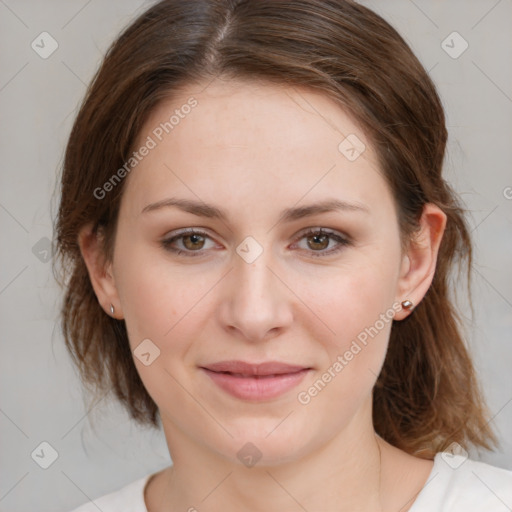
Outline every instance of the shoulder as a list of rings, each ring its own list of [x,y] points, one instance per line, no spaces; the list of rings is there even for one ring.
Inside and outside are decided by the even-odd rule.
[[[481,511],[492,512],[507,511],[512,508],[512,471],[507,470],[469,459],[461,455],[453,455],[449,453],[437,453],[432,471],[410,512],[419,512],[435,510],[442,512],[466,512]]]
[[[98,512],[99,509],[103,512],[118,512],[121,510],[124,512],[147,512],[144,497],[144,490],[146,485],[152,474],[149,474],[141,478],[130,483],[115,491],[88,502],[70,512]]]

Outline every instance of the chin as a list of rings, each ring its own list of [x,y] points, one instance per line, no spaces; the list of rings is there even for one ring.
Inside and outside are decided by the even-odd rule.
[[[234,436],[226,440],[226,436],[222,441],[222,446],[217,445],[215,449],[231,462],[237,465],[244,465],[249,468],[255,467],[271,467],[293,462],[302,456],[308,453],[308,446],[316,443],[310,438],[310,428],[306,419],[300,427],[296,420],[291,420],[296,411],[283,421],[286,415],[276,421],[275,417],[261,419],[251,418],[241,419],[234,425],[228,427],[228,431]]]

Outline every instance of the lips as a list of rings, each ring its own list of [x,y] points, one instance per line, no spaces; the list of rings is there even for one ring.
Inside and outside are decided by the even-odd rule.
[[[295,373],[302,370],[308,369],[308,367],[287,364],[273,361],[256,364],[252,364],[242,361],[223,361],[207,365],[202,368],[218,373],[227,373],[244,377],[267,377]]]
[[[279,397],[299,384],[312,368],[296,365],[292,365],[273,361],[256,364],[239,361],[223,361],[199,367],[219,388],[233,397],[247,401],[267,401]]]

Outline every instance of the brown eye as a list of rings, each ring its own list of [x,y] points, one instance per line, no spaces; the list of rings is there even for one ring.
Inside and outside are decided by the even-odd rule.
[[[329,244],[330,236],[323,234],[315,234],[307,237],[308,242],[308,247],[314,250],[323,250],[327,248]]]
[[[187,230],[189,231],[183,231],[168,239],[162,240],[161,243],[164,249],[177,255],[193,257],[198,256],[204,256],[208,253],[208,249],[213,249],[215,245],[210,236],[206,233],[199,231]]]
[[[202,249],[206,240],[200,235],[195,234],[191,234],[191,235],[182,236],[183,244],[187,250],[195,250]]]
[[[351,240],[347,235],[343,235],[337,232],[329,231],[325,231],[321,228],[314,229],[310,229],[302,233],[298,240],[294,245],[303,251],[306,251],[311,257],[320,257],[332,255],[340,251],[345,247],[351,245]]]

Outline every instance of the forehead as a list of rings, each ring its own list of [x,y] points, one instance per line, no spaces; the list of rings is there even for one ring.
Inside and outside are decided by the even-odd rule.
[[[217,79],[206,85],[190,86],[182,89],[170,99],[162,101],[153,111],[139,134],[139,139],[157,130],[160,125],[170,121],[173,125],[169,133],[162,134],[165,141],[178,146],[184,139],[189,140],[193,137],[202,150],[212,147],[225,149],[236,146],[246,149],[261,147],[264,143],[275,151],[284,152],[292,148],[295,154],[309,154],[314,146],[323,145],[332,154],[337,154],[340,140],[350,134],[357,134],[361,140],[365,139],[365,134],[334,100],[326,95],[314,90],[271,83]],[[192,102],[196,103],[192,109],[187,106]]]
[[[208,85],[190,85],[157,106],[148,118],[140,132],[134,147],[138,149],[151,139],[152,148],[129,174],[126,195],[130,195],[130,205],[139,212],[147,202],[163,199],[166,193],[173,196],[178,188],[189,197],[193,195],[210,202],[217,202],[243,195],[255,201],[268,201],[270,191],[283,200],[296,202],[307,193],[311,199],[333,189],[359,195],[356,199],[370,201],[374,200],[386,185],[380,173],[376,156],[362,129],[328,96],[308,89],[271,84],[242,81],[223,81],[218,79]],[[365,148],[358,158],[346,152],[347,144],[352,146],[355,140],[357,149]]]

